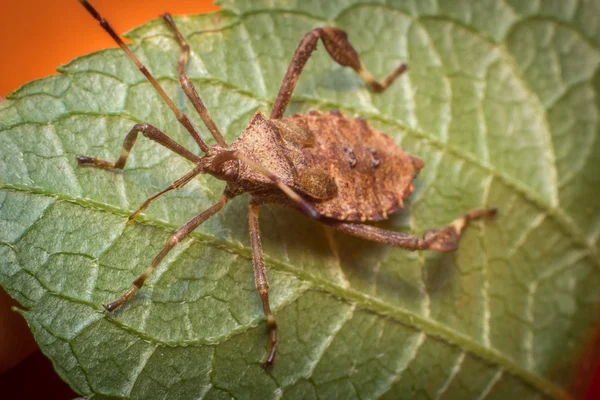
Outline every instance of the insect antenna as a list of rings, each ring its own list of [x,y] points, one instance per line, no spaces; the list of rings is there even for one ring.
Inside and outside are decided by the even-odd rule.
[[[181,85],[185,93],[194,106],[206,126],[218,144],[224,148],[227,148],[228,146],[223,136],[209,114],[208,110],[202,101],[195,88],[187,76],[186,72],[186,68],[190,53],[190,46],[176,26],[174,21],[169,13],[166,13],[161,16],[166,22],[168,26],[174,34],[177,41],[181,49],[181,52],[177,68]]]
[[[110,25],[87,0],[79,0],[86,10],[98,21],[101,26],[113,39],[121,48],[125,52],[127,56],[138,68],[157,91],[175,115],[178,121],[183,125],[193,138],[204,153],[208,153],[209,147],[199,135],[192,125],[187,116],[177,108],[173,102],[152,75],[128,47]]]

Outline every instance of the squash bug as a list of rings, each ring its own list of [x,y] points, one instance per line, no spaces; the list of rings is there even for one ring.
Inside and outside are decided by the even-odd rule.
[[[412,182],[425,164],[422,160],[404,151],[388,136],[373,129],[362,118],[350,118],[336,111],[328,113],[313,112],[282,118],[304,66],[320,39],[333,60],[352,69],[377,92],[382,92],[408,68],[402,63],[380,83],[365,68],[344,31],[331,27],[317,28],[305,34],[295,51],[269,117],[257,112],[239,138],[229,146],[185,73],[191,49],[168,13],[161,16],[175,36],[181,50],[177,66],[181,86],[217,143],[210,148],[198,134],[186,115],[179,110],[151,74],[125,44],[121,38],[87,0],[79,1],[125,52],[145,76],[205,154],[199,157],[147,122],[135,125],[125,138],[119,158],[114,162],[83,156],[78,157],[78,165],[109,169],[123,169],[139,133],[192,162],[193,169],[164,190],[149,198],[128,218],[130,222],[160,196],[181,188],[200,174],[208,174],[227,182],[226,188],[220,200],[176,230],[150,265],[121,297],[103,307],[111,312],[129,300],[143,286],[144,282],[169,251],[205,221],[216,214],[233,198],[243,193],[250,194],[249,222],[255,281],[267,320],[269,342],[265,366],[273,364],[278,346],[277,324],[269,305],[269,289],[262,252],[258,218],[260,206],[268,204],[280,204],[292,207],[312,218],[350,235],[410,250],[452,251],[456,249],[463,230],[471,220],[496,214],[496,209],[476,209],[455,220],[446,227],[428,231],[420,238],[363,224],[368,221],[385,220],[391,214],[403,208],[403,201],[413,190]]]

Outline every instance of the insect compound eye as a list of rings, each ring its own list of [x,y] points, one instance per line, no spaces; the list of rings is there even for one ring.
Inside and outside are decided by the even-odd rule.
[[[224,178],[227,180],[232,180],[237,178],[237,170],[231,168],[226,170],[225,169]]]
[[[353,149],[349,148],[344,148],[344,150],[349,156],[349,164],[350,168],[355,168],[357,163],[357,160],[355,155]]]
[[[371,148],[367,148],[367,151],[371,154],[372,158],[372,167],[374,168],[378,168],[380,164],[380,160],[377,156],[377,151]]]
[[[228,181],[233,181],[237,180],[239,171],[238,165],[236,161],[227,161],[219,168],[220,170],[220,174],[221,179]]]

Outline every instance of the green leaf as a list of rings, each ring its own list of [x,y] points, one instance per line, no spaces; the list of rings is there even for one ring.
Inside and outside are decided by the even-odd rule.
[[[117,158],[123,138],[133,124],[146,121],[162,129],[193,150],[197,148],[150,85],[118,48],[84,56],[59,69],[62,74],[25,85],[0,105],[0,284],[25,307],[22,312],[42,349],[62,377],[81,395],[97,397],[160,398],[512,398],[569,397],[585,350],[594,335],[600,301],[600,140],[599,136],[600,30],[594,18],[600,13],[599,2],[433,1],[241,1],[225,0],[219,13],[176,18],[193,51],[187,71],[229,143],[239,136],[256,109],[268,113],[295,47],[303,34],[316,26],[332,25],[346,30],[368,69],[381,78],[404,59],[411,67],[387,92],[375,96],[354,73],[335,64],[322,49],[311,58],[295,92],[289,113],[336,108],[365,117],[375,128],[392,136],[399,145],[427,161],[405,210],[382,226],[415,234],[444,225],[473,207],[497,206],[499,217],[470,225],[456,254],[412,253],[335,233],[291,210],[267,206],[260,216],[273,307],[280,326],[280,351],[275,367],[266,372],[261,365],[267,341],[260,300],[254,288],[247,225],[247,196],[239,197],[169,254],[144,287],[120,312],[103,315],[101,304],[115,299],[158,253],[173,230],[217,200],[224,184],[206,175],[156,202],[134,225],[126,225],[127,216],[147,198],[190,170],[192,165],[141,137],[123,173],[77,167],[75,157],[82,154],[111,159]],[[179,87],[176,66],[179,51],[173,36],[159,19],[131,32],[132,48],[175,101],[206,135],[206,131]]]

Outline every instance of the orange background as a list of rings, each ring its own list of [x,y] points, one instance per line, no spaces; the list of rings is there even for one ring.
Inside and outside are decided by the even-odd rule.
[[[78,56],[109,47],[117,47],[114,43],[98,24],[83,8],[77,0],[0,0],[0,96],[5,96],[25,83],[35,79],[54,74],[57,67],[70,61]],[[184,14],[201,13],[218,10],[211,0],[90,0],[93,5],[111,24],[118,33],[123,33],[167,11],[173,14]]]

